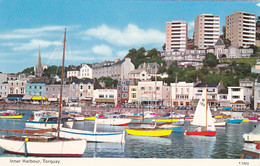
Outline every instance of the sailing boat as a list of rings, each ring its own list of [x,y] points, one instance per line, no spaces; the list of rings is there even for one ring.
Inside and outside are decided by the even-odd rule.
[[[191,121],[191,125],[201,126],[206,127],[206,131],[185,131],[185,135],[205,136],[216,136],[216,130],[213,118],[208,104],[207,103],[207,87],[203,92],[201,97],[196,108],[194,117],[192,123]]]
[[[170,137],[168,136],[172,133],[172,129],[160,129],[157,127],[157,123],[155,119],[155,125],[153,126],[135,127],[133,127],[125,128],[126,132],[130,135],[144,136],[153,137]],[[155,63],[155,118],[156,120],[157,108],[157,100],[156,96],[157,86],[157,63]]]
[[[22,136],[7,136],[5,135],[0,138],[0,146],[5,152],[23,155],[28,156],[36,156],[59,157],[81,157],[85,151],[87,143],[86,140],[80,139],[69,139],[59,138],[61,113],[62,90],[64,66],[65,54],[66,29],[66,28],[65,29],[64,37],[63,58],[62,64],[61,83],[59,108],[58,128],[56,129],[35,130],[5,130],[6,132],[19,133],[24,133],[28,135]],[[57,137],[50,135],[34,135],[37,134],[42,134],[46,132],[48,133],[55,132],[57,131]]]

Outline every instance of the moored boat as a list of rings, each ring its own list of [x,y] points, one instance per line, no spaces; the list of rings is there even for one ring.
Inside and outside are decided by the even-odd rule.
[[[259,159],[260,157],[260,141],[255,141],[252,143],[245,143],[243,150],[242,149],[241,159]]]
[[[260,125],[259,124],[256,126],[255,127],[250,133],[245,133],[243,136],[244,141],[247,142],[251,142],[251,143],[255,141],[260,141]]]
[[[194,117],[192,123],[191,121],[191,125],[200,126],[199,128],[198,128],[194,131],[185,131],[184,133],[185,135],[202,136],[216,136],[216,130],[214,122],[209,106],[207,102],[207,87],[203,92],[201,97],[196,108]],[[201,127],[205,127],[206,129],[204,132],[203,130],[202,132]]]
[[[23,116],[15,111],[16,110],[8,110],[5,112],[1,115],[0,114],[0,118],[5,119],[21,119]]]
[[[106,117],[98,118],[97,120],[97,124],[109,125],[114,126],[126,126],[130,124],[128,123],[130,123],[132,119],[126,118],[125,115],[107,115]]]
[[[227,122],[225,123],[230,124],[239,124],[244,120],[242,119],[229,119],[225,121]]]
[[[170,133],[171,135],[172,130],[156,129],[150,128],[152,129],[144,128],[125,128],[126,132],[130,135],[144,136],[153,137],[169,137]]]

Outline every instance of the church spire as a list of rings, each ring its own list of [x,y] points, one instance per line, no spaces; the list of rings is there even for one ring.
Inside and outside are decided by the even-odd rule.
[[[39,52],[38,61],[35,72],[35,76],[37,77],[41,77],[42,75],[42,70],[41,57],[40,48],[40,44],[39,46]]]

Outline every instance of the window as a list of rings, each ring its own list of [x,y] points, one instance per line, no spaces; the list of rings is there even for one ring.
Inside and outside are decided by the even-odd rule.
[[[31,89],[31,85],[29,88]]]
[[[42,89],[42,86],[40,86],[40,89]]]
[[[114,95],[109,95],[109,98],[114,98]]]
[[[136,98],[136,93],[132,93],[132,98]]]
[[[127,93],[123,93],[122,96],[122,98],[127,98]]]
[[[11,86],[10,90],[10,94],[13,94],[13,88]]]
[[[158,90],[160,90],[160,87],[155,88]]]
[[[104,98],[104,95],[99,95],[99,98]]]
[[[119,92],[121,89],[121,87],[118,87]]]
[[[131,91],[136,91],[136,88],[132,88]]]
[[[91,86],[89,84],[88,89],[91,89]]]
[[[141,87],[141,90],[145,90],[145,87]]]
[[[128,90],[127,86],[124,86],[123,89],[123,91],[127,91]]]
[[[46,88],[46,91],[48,91],[48,88]]]
[[[197,90],[197,92],[202,92],[204,90]]]
[[[39,96],[43,95],[41,94],[43,93],[39,92]]]
[[[34,86],[34,90],[35,89],[38,87]]]
[[[83,89],[83,85],[82,86],[81,84],[80,89]]]
[[[80,97],[84,96],[82,95],[84,94],[80,93]]]
[[[232,96],[232,99],[239,99],[241,97],[237,96]]]

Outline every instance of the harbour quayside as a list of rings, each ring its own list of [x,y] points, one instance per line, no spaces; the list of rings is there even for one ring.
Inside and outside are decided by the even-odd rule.
[[[27,156],[37,156],[60,157],[81,157],[86,149],[87,143],[85,139],[70,139],[60,138],[60,132],[61,106],[63,78],[63,73],[61,79],[60,94],[59,109],[58,124],[58,128],[54,131],[57,132],[57,137],[52,135],[51,136],[43,135],[45,132],[53,132],[53,129],[40,130],[36,131],[20,130],[4,130],[7,132],[22,133],[27,135],[21,136],[13,136],[3,135],[0,139],[0,146],[5,152],[17,154]],[[62,74],[64,70],[65,49],[66,33],[66,29],[65,27],[64,40],[63,56],[62,63]],[[37,133],[42,135],[34,135]]]

